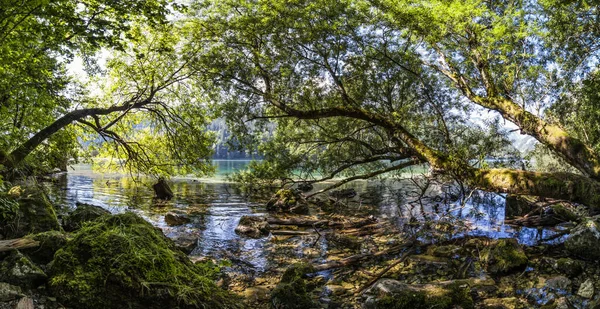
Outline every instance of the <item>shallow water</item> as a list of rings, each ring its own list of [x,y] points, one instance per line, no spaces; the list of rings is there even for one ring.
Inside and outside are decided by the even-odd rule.
[[[239,161],[232,162],[220,161],[217,177],[209,179],[174,179],[171,186],[176,197],[167,202],[155,200],[151,189],[152,179],[141,178],[136,180],[129,176],[114,174],[101,174],[92,172],[89,167],[81,166],[74,170],[58,176],[51,186],[51,196],[57,204],[63,206],[62,213],[74,208],[78,202],[100,206],[114,213],[129,211],[136,212],[154,225],[160,227],[168,237],[175,238],[182,235],[197,237],[198,245],[190,256],[221,258],[235,257],[240,262],[259,272],[267,270],[282,259],[281,255],[292,255],[298,258],[305,257],[309,251],[313,262],[325,262],[327,255],[328,245],[325,239],[317,240],[316,236],[294,237],[282,245],[288,251],[276,251],[271,238],[255,239],[241,237],[234,232],[241,216],[265,214],[264,202],[242,194],[235,184],[227,183],[224,178],[225,174],[244,167],[247,162]],[[375,215],[381,220],[389,220],[405,231],[411,220],[430,220],[448,223],[457,228],[446,232],[448,238],[461,237],[467,235],[486,236],[492,238],[516,238],[523,244],[532,245],[556,232],[550,230],[524,228],[517,230],[504,225],[504,196],[482,192],[474,192],[465,204],[445,202],[442,194],[432,194],[433,198],[424,200],[422,204],[416,201],[414,183],[407,181],[385,183],[376,180],[351,183],[358,193],[357,197],[345,201],[349,208],[336,210],[348,215]],[[163,221],[166,212],[179,210],[192,213],[193,222],[182,226],[170,227]],[[427,236],[420,237],[427,242]],[[323,184],[314,190],[323,188]]]

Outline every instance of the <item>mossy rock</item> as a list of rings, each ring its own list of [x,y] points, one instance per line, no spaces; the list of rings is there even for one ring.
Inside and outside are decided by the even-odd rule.
[[[39,242],[39,246],[34,248],[23,249],[22,252],[26,255],[30,257],[35,263],[42,264],[46,264],[52,261],[56,252],[67,244],[68,234],[63,232],[57,231],[49,231],[40,233],[29,235],[25,237]]]
[[[465,309],[474,308],[474,302],[470,294],[470,288],[466,285],[459,284],[455,282],[445,285],[432,284],[418,285],[411,285],[390,279],[380,279],[364,294],[369,295],[363,306],[366,309],[424,309],[437,308],[442,309],[461,308]]]
[[[6,258],[0,263],[0,281],[26,288],[35,288],[45,283],[47,278],[46,274],[27,257],[17,250],[15,250]]]
[[[315,269],[312,265],[299,263],[301,264],[295,264],[286,269],[279,283],[273,291],[271,295],[271,303],[273,308],[284,309],[304,309],[319,308],[318,304],[311,295],[311,293],[317,286],[313,281],[306,277],[307,274],[314,273]]]
[[[184,308],[192,307],[209,308],[238,308],[242,306],[238,298],[228,292],[217,287],[214,281],[217,274],[213,264],[194,264],[180,251],[175,248],[174,244],[157,229],[140,217],[132,213],[126,213],[112,216],[104,216],[84,225],[67,245],[58,251],[49,269],[51,291],[67,306],[77,308]]]
[[[75,231],[81,228],[84,223],[87,222],[92,221],[102,216],[111,214],[109,211],[99,206],[91,205],[87,204],[78,203],[77,208],[66,217],[63,221],[63,226],[66,231]]]
[[[570,277],[575,277],[582,273],[586,264],[582,261],[568,258],[561,258],[556,261],[556,268],[559,272],[564,274]]]
[[[573,229],[569,237],[565,242],[565,247],[569,253],[587,260],[596,260],[600,259],[600,225],[595,220],[586,220]]]
[[[6,210],[11,213],[3,213],[0,217],[0,233],[9,238],[19,238],[32,233],[37,233],[54,230],[60,231],[61,227],[58,221],[53,205],[50,203],[42,192],[34,191],[33,193],[27,194],[17,198],[6,197],[8,203],[17,206],[11,210]],[[25,191],[29,192],[30,188]]]
[[[487,265],[487,271],[493,274],[500,274],[509,272],[513,270],[522,269],[527,265],[528,259],[524,251],[515,239],[500,239],[493,242],[484,248],[481,253],[481,261]]]

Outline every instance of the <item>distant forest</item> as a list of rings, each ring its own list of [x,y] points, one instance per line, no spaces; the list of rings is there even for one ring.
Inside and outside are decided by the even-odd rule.
[[[256,150],[251,151],[249,150],[240,149],[239,145],[235,141],[231,139],[231,133],[224,119],[217,119],[208,124],[208,130],[216,133],[216,141],[213,147],[214,150],[213,159],[227,159],[231,160],[240,159],[260,159],[261,157]]]

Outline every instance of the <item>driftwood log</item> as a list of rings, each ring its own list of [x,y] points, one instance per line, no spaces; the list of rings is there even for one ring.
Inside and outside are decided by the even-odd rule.
[[[18,239],[4,240],[0,241],[0,252],[13,250],[17,249],[21,249],[37,247],[39,246],[39,242],[31,239],[24,238],[20,238]]]

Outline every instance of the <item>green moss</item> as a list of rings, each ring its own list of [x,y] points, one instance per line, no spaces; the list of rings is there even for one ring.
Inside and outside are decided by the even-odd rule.
[[[482,250],[481,255],[481,259],[483,263],[487,264],[487,270],[491,273],[496,274],[508,272],[512,270],[524,267],[528,263],[528,259],[524,252],[515,239],[501,239],[494,242]]]
[[[195,265],[181,252],[177,250],[172,242],[145,220],[131,213],[112,216],[104,216],[83,226],[66,246],[57,252],[50,268],[50,287],[65,305],[73,307],[100,308],[164,308],[187,307],[222,308],[241,308],[238,298],[216,286],[214,280],[216,273],[214,265],[204,264]]]
[[[50,262],[54,257],[55,252],[67,244],[67,234],[63,232],[57,231],[49,231],[40,233],[28,235],[26,238],[30,238],[39,242],[39,246],[35,248],[24,249],[23,253],[30,257],[34,262],[42,264],[46,264]]]
[[[82,225],[86,222],[92,221],[104,215],[110,214],[110,212],[98,206],[83,204],[78,204],[76,209],[64,220],[64,226],[65,230],[70,231],[74,231],[82,227]]]
[[[301,264],[303,263],[290,266],[283,274],[280,282],[271,294],[271,302],[274,308],[283,309],[302,309],[319,308],[318,304],[313,299],[310,293],[316,288],[316,284],[306,278],[306,274],[314,273],[315,271],[314,267],[309,264]]]

